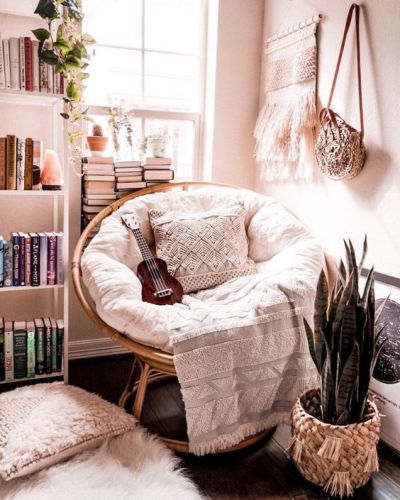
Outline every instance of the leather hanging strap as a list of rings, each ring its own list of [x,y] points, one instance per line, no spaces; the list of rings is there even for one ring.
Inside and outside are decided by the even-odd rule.
[[[352,20],[353,12],[355,12],[356,41],[357,59],[357,76],[358,84],[359,106],[359,110],[361,130],[361,140],[364,135],[363,103],[362,98],[361,71],[360,50],[359,20],[360,6],[356,4],[352,4],[349,10],[347,18],[343,36],[338,59],[331,89],[327,106],[328,110],[330,108],[336,84],[340,66],[348,33]]]

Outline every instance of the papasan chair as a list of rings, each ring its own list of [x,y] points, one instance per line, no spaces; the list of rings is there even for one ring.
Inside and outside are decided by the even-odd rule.
[[[148,384],[166,377],[178,377],[172,332],[185,321],[180,333],[182,338],[191,322],[204,326],[203,316],[210,316],[210,324],[218,324],[218,315],[223,309],[229,282],[211,289],[183,296],[182,304],[158,306],[141,301],[141,283],[134,272],[142,259],[134,239],[120,221],[121,215],[135,211],[141,223],[141,231],[149,245],[155,244],[148,214],[150,208],[188,212],[205,211],[239,201],[246,207],[245,225],[249,246],[249,256],[256,264],[257,277],[267,283],[268,297],[276,295],[291,296],[291,304],[303,306],[306,299],[308,310],[304,309],[304,316],[311,315],[316,285],[321,268],[326,265],[326,259],[319,244],[300,221],[273,199],[236,187],[200,182],[182,182],[157,185],[131,194],[103,209],[84,230],[75,249],[72,262],[72,277],[77,296],[84,310],[102,332],[135,355],[131,374],[118,404],[125,406],[130,396],[134,396],[133,413],[140,420]],[[229,308],[243,322],[251,312],[240,311],[244,304],[251,304],[254,293],[263,298],[259,291],[246,290],[249,276],[230,281],[239,283],[243,296],[239,305]],[[223,451],[231,451],[249,446],[264,437],[270,431],[261,425],[252,432],[246,432],[231,445],[225,446]],[[161,437],[169,447],[179,452],[192,451],[188,442]],[[308,356],[306,342],[304,347],[302,320],[293,337],[302,345],[304,359]],[[101,224],[100,230],[87,246],[87,241],[95,227]],[[278,420],[269,427],[277,426]],[[288,399],[295,398],[294,392]]]

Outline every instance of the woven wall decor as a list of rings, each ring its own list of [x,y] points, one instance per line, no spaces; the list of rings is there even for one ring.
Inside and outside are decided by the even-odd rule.
[[[265,102],[258,116],[254,133],[256,140],[256,159],[261,165],[263,178],[268,181],[295,179],[311,179],[313,174],[313,154],[314,128],[317,122],[316,109],[317,47],[316,32],[320,16],[316,16],[303,23],[294,29],[277,35],[267,40],[265,47]]]

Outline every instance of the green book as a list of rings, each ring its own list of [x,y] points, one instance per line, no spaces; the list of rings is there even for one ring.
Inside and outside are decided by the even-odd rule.
[[[14,321],[13,341],[14,361],[14,379],[25,378],[27,375],[27,342],[26,321]]]
[[[45,371],[45,336],[44,323],[42,318],[34,318],[35,330],[35,360],[36,362],[35,371],[37,375],[42,375]]]
[[[51,330],[51,360],[52,372],[56,372],[57,370],[57,325],[55,319],[50,318]]]
[[[27,321],[27,377],[35,377],[35,358],[36,360],[35,351],[35,326],[33,321]]]

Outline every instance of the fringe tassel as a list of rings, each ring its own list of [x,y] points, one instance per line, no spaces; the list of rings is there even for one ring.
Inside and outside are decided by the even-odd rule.
[[[302,455],[303,443],[297,438],[292,436],[290,444],[286,452],[295,462],[300,463],[302,459]]]
[[[338,461],[340,456],[340,452],[342,443],[342,438],[338,438],[330,436],[326,436],[324,441],[319,450],[317,454],[322,457],[334,461]]]
[[[367,453],[367,458],[366,463],[364,468],[364,472],[369,473],[376,472],[374,471],[379,471],[379,464],[377,451],[376,446],[373,446]]]
[[[350,477],[349,472],[341,472],[337,471],[333,472],[325,486],[324,489],[327,493],[333,496],[339,495],[341,499],[344,496],[353,496],[354,490],[350,482]]]

